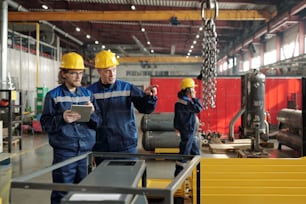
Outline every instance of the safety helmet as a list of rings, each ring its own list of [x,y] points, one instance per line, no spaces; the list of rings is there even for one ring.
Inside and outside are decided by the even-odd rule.
[[[188,88],[192,88],[196,87],[194,80],[191,78],[185,78],[183,79],[182,80],[180,86],[182,90]]]
[[[70,52],[63,55],[60,64],[60,68],[63,69],[85,69],[84,65],[84,61],[82,56],[75,52]]]
[[[96,54],[95,59],[95,68],[100,69],[104,69],[115,66],[119,65],[119,63],[114,53],[113,53],[109,50],[103,50]]]

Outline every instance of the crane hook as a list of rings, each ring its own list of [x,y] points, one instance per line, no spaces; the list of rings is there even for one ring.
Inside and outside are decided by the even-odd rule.
[[[206,0],[202,1],[201,6],[201,17],[203,21],[204,21],[209,19],[205,18],[205,8],[210,10],[214,9],[214,14],[213,18],[210,18],[214,20],[217,18],[219,10],[217,0],[212,0],[204,1]]]

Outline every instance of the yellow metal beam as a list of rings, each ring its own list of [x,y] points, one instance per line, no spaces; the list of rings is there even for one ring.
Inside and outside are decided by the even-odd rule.
[[[179,153],[179,148],[155,148],[155,151],[154,152],[158,154],[161,153],[175,153],[175,154]]]
[[[193,20],[201,20],[201,14],[200,10],[158,10],[154,11],[150,10],[151,11],[76,11],[54,12],[8,12],[8,21],[37,21],[41,20],[52,21],[169,21],[173,17],[177,17],[178,21]],[[217,19],[218,20],[269,20],[272,16],[267,13],[261,12],[257,10],[220,10]],[[208,10],[204,12],[206,17],[210,17],[214,15],[214,11]]]
[[[189,58],[182,56],[183,57],[171,56],[167,56],[169,57],[163,56],[141,56],[137,57],[120,57],[119,60],[120,63],[139,63],[143,61],[143,62],[154,63],[200,63],[204,60],[203,59],[202,57],[187,57]]]
[[[201,189],[200,195],[202,203],[211,204],[236,203],[235,204],[254,203],[265,203],[274,204],[287,203],[304,204],[306,197],[306,176],[305,172],[306,168],[306,157],[301,158],[229,158],[223,159],[205,158],[201,158]]]

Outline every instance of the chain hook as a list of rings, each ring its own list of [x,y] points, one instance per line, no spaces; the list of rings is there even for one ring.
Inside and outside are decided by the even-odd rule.
[[[207,18],[205,18],[205,8],[209,9],[210,10],[214,9],[214,14],[213,18],[209,18],[214,20],[217,18],[219,11],[217,0],[211,0],[205,1],[205,0],[201,2],[201,17],[203,21],[205,21],[209,19]]]

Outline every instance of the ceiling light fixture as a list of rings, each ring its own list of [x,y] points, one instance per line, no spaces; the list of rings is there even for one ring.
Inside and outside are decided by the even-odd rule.
[[[74,29],[78,32],[80,32],[80,28],[78,27],[77,27]]]
[[[86,36],[87,39],[90,39],[91,37],[88,33]]]
[[[131,7],[131,10],[136,10],[136,9],[135,5],[131,5],[130,9]]]
[[[97,40],[96,39],[95,44],[99,44],[99,41]]]
[[[48,6],[44,4],[42,6],[43,9],[47,10],[48,8]]]

